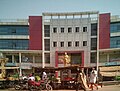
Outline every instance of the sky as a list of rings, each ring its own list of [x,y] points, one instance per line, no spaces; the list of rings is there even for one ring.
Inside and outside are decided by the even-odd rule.
[[[120,15],[120,0],[0,0],[0,19],[28,19],[29,16],[40,16],[43,14],[41,13],[48,12],[78,12],[95,11],[99,11],[99,13],[111,13],[111,15]]]

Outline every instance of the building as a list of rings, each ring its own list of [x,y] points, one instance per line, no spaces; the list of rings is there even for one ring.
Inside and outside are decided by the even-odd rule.
[[[112,16],[108,13],[101,14],[97,11],[91,11],[87,12],[77,12],[55,13],[43,13],[42,16],[29,16],[29,19],[6,20],[0,20],[0,52],[2,52],[5,57],[9,58],[9,60],[6,66],[9,67],[8,70],[15,69],[19,69],[20,76],[23,73],[28,73],[35,70],[33,67],[60,67],[64,66],[63,63],[64,54],[66,51],[69,56],[71,61],[69,65],[75,65],[88,66],[98,66],[96,67],[103,65],[119,65],[120,55],[120,22],[120,17],[118,16]]]

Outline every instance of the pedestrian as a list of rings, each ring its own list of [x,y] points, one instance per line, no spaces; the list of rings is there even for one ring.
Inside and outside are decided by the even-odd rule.
[[[94,85],[97,89],[98,91],[98,87],[96,83],[97,79],[97,72],[94,67],[93,69],[92,67],[92,70],[90,74],[90,87],[93,91],[94,87]]]
[[[76,91],[78,91],[80,85],[82,87],[84,91],[86,91],[90,90],[87,84],[86,77],[85,72],[84,74],[84,69],[82,67],[81,71],[79,70],[76,77],[77,79],[77,84],[78,82],[77,86]]]
[[[23,74],[22,76],[22,80],[27,80],[29,78],[27,76]]]
[[[35,78],[33,73],[29,75],[28,80],[35,81]]]
[[[42,79],[42,80],[46,81],[44,80],[47,80],[47,76],[46,72],[43,72]]]

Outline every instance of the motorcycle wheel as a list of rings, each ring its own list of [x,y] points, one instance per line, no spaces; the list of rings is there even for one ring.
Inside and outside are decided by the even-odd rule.
[[[42,86],[37,86],[37,90],[40,91],[42,91]]]
[[[14,89],[15,87],[15,90],[20,90],[21,88],[21,86],[19,85],[15,85]]]
[[[35,91],[33,86],[30,86],[29,89],[31,91]]]

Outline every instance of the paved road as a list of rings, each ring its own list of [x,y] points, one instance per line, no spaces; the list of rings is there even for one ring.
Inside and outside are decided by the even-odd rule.
[[[110,86],[103,86],[102,88],[99,88],[98,90],[93,90],[93,91],[120,91],[120,85],[110,85]],[[6,90],[0,89],[0,91],[15,91],[14,89],[6,89]],[[75,90],[53,90],[53,91],[75,91]],[[26,91],[26,90],[22,90],[22,91]],[[79,90],[79,91],[83,91],[83,90]],[[16,90],[17,91],[17,90]]]

